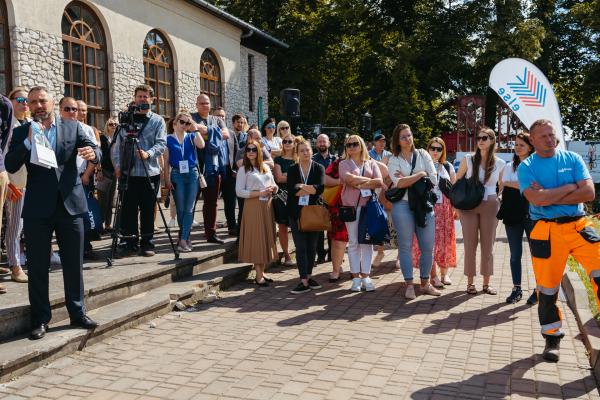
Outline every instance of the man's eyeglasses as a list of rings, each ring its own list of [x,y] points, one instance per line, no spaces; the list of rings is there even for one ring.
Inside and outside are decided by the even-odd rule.
[[[259,150],[255,147],[247,147],[245,151],[247,152],[245,153],[257,153],[258,151]]]
[[[76,107],[63,107],[63,111],[68,112],[77,112],[78,110],[78,108]]]
[[[180,125],[191,126],[192,123],[188,121],[178,120],[180,121],[178,121]]]
[[[436,152],[441,152],[443,151],[443,147],[432,146],[428,148],[430,149],[429,150]]]
[[[360,143],[358,142],[350,142],[346,143],[345,147],[348,148],[359,147],[360,145]]]
[[[481,141],[485,142],[488,141],[489,138],[490,140],[489,136],[485,135],[487,136],[479,136],[477,137],[477,141]]]
[[[283,140],[282,143],[285,144],[292,144],[295,142],[292,140]]]
[[[17,103],[23,104],[27,104],[27,98],[23,97],[16,97],[15,100]]]

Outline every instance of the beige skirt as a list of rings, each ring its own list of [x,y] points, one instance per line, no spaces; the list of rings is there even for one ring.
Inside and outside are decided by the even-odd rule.
[[[256,198],[245,199],[240,230],[238,254],[239,261],[256,264],[267,264],[273,261],[278,257],[278,253],[276,243],[276,234],[273,210],[271,204],[271,200],[267,201],[262,201]]]

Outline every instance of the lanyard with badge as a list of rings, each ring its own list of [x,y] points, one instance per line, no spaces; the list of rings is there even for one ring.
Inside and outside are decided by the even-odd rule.
[[[304,185],[307,185],[308,177],[310,173],[312,167],[312,163],[313,162],[311,159],[306,177],[299,162],[299,164],[298,165]],[[303,195],[305,196],[300,196],[298,200],[298,204],[301,206],[308,206],[309,204],[309,195]]]
[[[183,139],[180,144],[178,139],[176,135],[176,140],[177,140],[180,145],[181,155],[181,159],[179,162],[179,172],[182,173],[189,173],[189,164],[187,159],[185,159],[185,142],[188,135],[185,131]]]
[[[372,196],[372,190],[370,189],[360,189],[360,196],[363,197],[368,197]],[[366,161],[363,161],[362,167],[360,168],[360,176],[363,176],[364,174],[365,165]],[[351,160],[357,170],[359,168],[354,161],[355,160]]]

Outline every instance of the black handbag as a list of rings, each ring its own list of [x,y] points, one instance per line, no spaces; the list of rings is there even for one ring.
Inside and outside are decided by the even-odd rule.
[[[438,181],[438,186],[440,190],[445,197],[450,198],[450,196],[453,186],[451,182],[448,179],[444,178],[439,178]]]
[[[400,201],[405,195],[408,188],[400,188],[394,187],[385,191],[384,194],[385,198],[392,203]],[[412,175],[416,164],[416,152],[413,152],[411,171],[410,171],[409,175]]]
[[[449,196],[452,206],[460,210],[471,210],[478,206],[483,200],[485,189],[484,185],[473,174],[473,177],[468,179],[464,177],[456,181],[451,190],[450,197]]]

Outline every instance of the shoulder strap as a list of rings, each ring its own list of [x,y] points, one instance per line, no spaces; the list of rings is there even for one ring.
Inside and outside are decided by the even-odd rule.
[[[446,160],[443,164],[444,167],[448,173],[449,174],[450,174],[450,170],[451,166],[449,162],[447,161]]]
[[[412,175],[416,165],[417,154],[416,150],[415,152],[413,152],[412,162],[410,174],[408,175]]]

